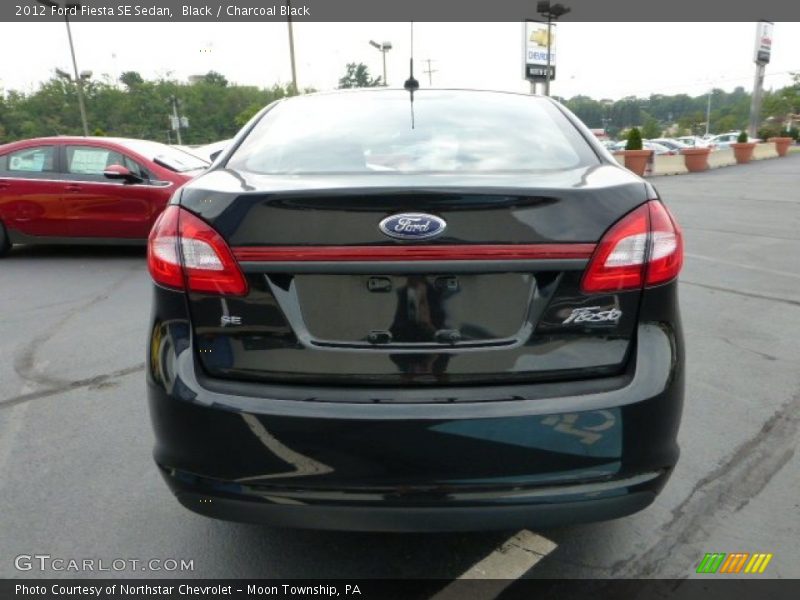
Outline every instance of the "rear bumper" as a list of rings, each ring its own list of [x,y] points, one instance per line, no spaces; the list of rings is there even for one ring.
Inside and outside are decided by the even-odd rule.
[[[312,388],[208,381],[202,377],[194,359],[188,323],[179,319],[166,320],[155,314],[148,372],[148,398],[156,438],[155,459],[180,502],[198,513],[225,519],[295,527],[395,531],[500,529],[605,520],[636,512],[649,505],[664,486],[678,458],[677,436],[683,400],[683,352],[679,324],[640,324],[634,358],[627,376],[597,381],[594,390],[584,382],[436,389],[440,402],[426,402],[399,388],[390,402],[391,390],[375,392],[379,401],[363,401],[363,389],[329,388],[325,392],[340,396],[334,401],[317,400]]]
[[[162,469],[162,474],[181,504],[193,511],[210,517],[233,521],[265,524],[282,527],[337,530],[409,532],[499,530],[531,527],[544,528],[561,525],[614,519],[640,511],[651,504],[669,476],[668,470],[603,483],[539,488],[528,493],[506,489],[480,493],[480,505],[466,505],[456,498],[459,494],[442,494],[436,506],[394,504],[387,498],[386,505],[376,504],[375,493],[360,501],[351,494],[327,494],[328,502],[308,503],[309,494],[320,502],[318,493],[293,490],[279,491],[206,479],[180,472]]]

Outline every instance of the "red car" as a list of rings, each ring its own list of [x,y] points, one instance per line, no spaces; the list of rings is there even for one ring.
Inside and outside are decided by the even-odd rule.
[[[0,255],[6,253],[14,243],[144,243],[151,227],[175,190],[205,169],[209,163],[181,150],[156,142],[132,139],[81,137],[52,137],[26,140],[0,146]]]

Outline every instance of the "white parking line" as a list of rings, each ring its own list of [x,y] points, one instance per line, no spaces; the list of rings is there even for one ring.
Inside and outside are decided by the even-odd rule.
[[[758,266],[743,264],[739,262],[703,255],[691,253],[685,253],[685,257],[707,261],[726,265],[747,270],[751,270],[763,273],[770,274],[792,278],[800,279],[800,273],[774,269],[769,269],[762,266]]]
[[[486,557],[465,571],[460,577],[432,596],[432,600],[467,600],[471,598],[479,598],[494,597],[529,570],[543,558],[556,549],[557,544],[542,536],[523,529],[510,538]],[[464,584],[462,580],[486,580],[492,580],[491,595],[487,595],[488,589],[484,586],[471,587]]]

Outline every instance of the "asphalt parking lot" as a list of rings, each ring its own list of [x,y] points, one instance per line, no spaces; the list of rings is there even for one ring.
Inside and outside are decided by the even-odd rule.
[[[194,572],[153,573],[129,570],[95,576],[171,576],[253,578],[458,577],[516,532],[447,535],[342,533],[284,530],[214,521],[189,513],[173,499],[151,461],[152,436],[145,403],[144,352],[151,291],[142,249],[19,247],[0,264],[0,577],[75,577],[75,572],[16,571],[13,558],[21,554],[45,554],[65,558],[194,559]],[[699,174],[651,179],[685,228],[687,259],[681,278],[681,298],[687,349],[687,394],[680,440],[683,455],[669,484],[653,506],[638,514],[618,521],[535,532],[557,546],[523,576],[528,577],[690,577],[705,552],[767,552],[775,554],[764,577],[800,578],[800,454],[800,162],[800,153],[786,157]]]

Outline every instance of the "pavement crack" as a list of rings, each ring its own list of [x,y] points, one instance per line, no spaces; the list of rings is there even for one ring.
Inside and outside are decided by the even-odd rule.
[[[735,342],[727,337],[723,336],[719,338],[724,342],[734,347],[744,351],[749,352],[770,361],[776,361],[780,359],[775,356],[749,348]]]
[[[101,389],[115,385],[117,379],[144,370],[144,363],[140,363],[136,365],[109,373],[78,380],[66,382],[54,387],[19,395],[11,398],[0,401],[0,410],[7,408],[26,402],[60,394],[82,388],[97,389]]]
[[[766,300],[786,304],[791,306],[800,307],[800,301],[790,299],[750,292],[729,288],[700,283],[681,279],[680,282],[681,284],[699,287],[722,292],[729,293],[745,297]]]
[[[756,435],[740,445],[727,461],[718,466],[698,481],[685,499],[673,510],[671,519],[664,525],[658,542],[635,559],[619,563],[612,568],[612,575],[628,577],[671,576],[663,571],[665,565],[673,564],[681,546],[692,546],[703,541],[715,524],[724,522],[734,513],[742,509],[750,500],[758,495],[794,454],[794,445],[800,430],[800,392],[786,402],[764,424]],[[680,575],[679,571],[671,575]]]
[[[800,241],[795,237],[784,236],[763,234],[759,234],[748,231],[747,232],[731,230],[708,228],[699,227],[683,226],[683,229],[687,231],[698,231],[723,234],[732,235],[741,237],[746,236],[749,238],[759,238],[784,241],[796,242]]]
[[[123,276],[116,279],[99,293],[94,295],[87,301],[65,312],[61,318],[44,332],[35,337],[22,347],[15,355],[13,364],[14,370],[21,379],[39,386],[44,386],[51,389],[66,387],[67,390],[73,382],[38,371],[36,367],[36,355],[46,343],[54,337],[72,318],[95,305],[108,299],[111,295],[115,291],[129,279],[132,274],[132,270],[127,270]]]

